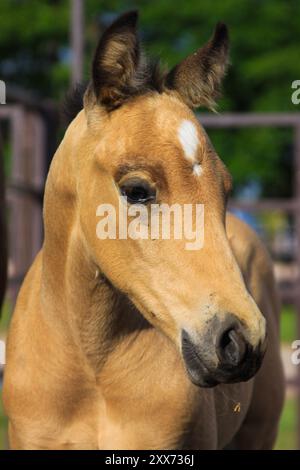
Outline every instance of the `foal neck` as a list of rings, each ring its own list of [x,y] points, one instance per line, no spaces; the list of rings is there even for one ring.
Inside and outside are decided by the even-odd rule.
[[[43,249],[42,291],[42,312],[49,324],[55,324],[58,329],[64,332],[63,337],[67,336],[78,356],[78,350],[84,356],[95,371],[99,371],[109,354],[122,342],[137,335],[142,330],[150,326],[126,297],[112,286],[105,278],[101,272],[101,266],[96,266],[86,245],[80,228],[76,195],[77,175],[73,149],[76,144],[70,137],[70,132],[78,136],[84,127],[82,119],[78,118],[74,121],[57,151],[53,159],[46,184],[44,206],[44,217],[45,239]]]

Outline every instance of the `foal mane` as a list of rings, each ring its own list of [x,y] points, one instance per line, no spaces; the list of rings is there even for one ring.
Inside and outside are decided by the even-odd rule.
[[[166,73],[161,66],[159,60],[149,59],[146,60],[144,56],[139,68],[138,79],[134,84],[126,89],[127,101],[131,98],[151,92],[155,92],[162,93],[164,88],[164,84]],[[76,116],[83,108],[83,104],[84,94],[90,85],[87,81],[82,83],[78,83],[67,92],[63,101],[61,111],[63,124],[64,123],[67,127]]]
[[[60,112],[62,121],[65,126],[68,126],[76,116],[83,108],[83,101],[84,95],[88,85],[86,81],[82,83],[79,83],[75,85],[69,90],[66,93],[62,103]]]

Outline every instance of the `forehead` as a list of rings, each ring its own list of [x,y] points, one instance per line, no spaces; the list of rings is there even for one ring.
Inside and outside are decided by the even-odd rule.
[[[180,154],[188,159],[199,157],[204,147],[207,143],[206,135],[193,113],[178,99],[174,96],[166,94],[152,94],[154,95],[142,96],[133,100],[112,113],[109,122],[109,131],[106,137],[111,141],[110,149],[115,148],[117,154],[130,157],[147,156],[162,158],[174,158],[174,153]]]
[[[147,173],[156,181],[164,182],[162,186],[172,188],[173,192],[177,190],[178,194],[183,191],[190,200],[201,195],[205,185],[205,197],[209,198],[211,192],[214,193],[214,200],[224,185],[230,189],[231,179],[223,164],[214,151],[206,134],[196,117],[189,108],[174,96],[161,94],[146,96],[142,96],[127,103],[109,115],[101,133],[100,146],[98,154],[102,162],[104,154],[104,165],[117,180],[132,171]]]

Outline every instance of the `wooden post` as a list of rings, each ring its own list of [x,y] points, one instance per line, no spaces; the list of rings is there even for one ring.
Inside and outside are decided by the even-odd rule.
[[[10,179],[7,192],[7,196],[9,219],[8,229],[9,245],[9,275],[8,294],[13,307],[21,283],[25,274],[42,244],[42,199],[40,195],[43,190],[46,159],[46,134],[44,118],[37,111],[27,110],[21,106],[14,105],[0,110],[0,116],[10,120],[10,138],[12,145],[12,165]]]
[[[84,42],[83,33],[83,0],[71,0],[71,39],[72,61],[71,78],[71,82],[72,86],[73,86],[83,81],[83,46]]]
[[[46,131],[44,121],[40,114],[31,110],[26,112],[25,135],[25,153],[23,158],[27,162],[24,171],[23,180],[25,185],[38,193],[43,193],[44,180],[46,157],[45,153]],[[25,270],[26,271],[33,261],[34,258],[40,249],[42,244],[43,229],[42,228],[42,199],[38,200],[37,198],[29,197],[25,195],[27,216],[27,224],[24,228],[27,235],[28,247]]]
[[[8,228],[9,234],[9,276],[17,279],[21,275],[26,263],[26,244],[23,237],[24,231],[24,226],[27,222],[25,209],[26,203],[19,193],[14,192],[10,194],[9,209],[9,224]],[[11,179],[15,182],[24,182],[24,140],[25,122],[24,109],[20,106],[12,107],[10,126],[10,137],[12,148]],[[17,295],[21,279],[9,286],[9,296],[13,306],[16,300]]]

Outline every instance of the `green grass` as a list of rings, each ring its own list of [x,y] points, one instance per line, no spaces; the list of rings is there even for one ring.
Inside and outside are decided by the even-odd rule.
[[[2,308],[0,322],[0,334],[5,332],[7,331],[11,315],[11,307],[8,301],[6,301],[3,306]]]
[[[295,307],[290,305],[285,305],[287,306],[283,306],[281,314],[280,323],[281,337],[281,341],[286,343],[290,343],[297,339],[297,320]]]
[[[297,418],[297,403],[296,399],[288,399],[285,404],[283,412],[280,423],[279,432],[275,448],[277,450],[292,450],[297,449],[297,444],[296,440],[297,436],[296,434]]]

